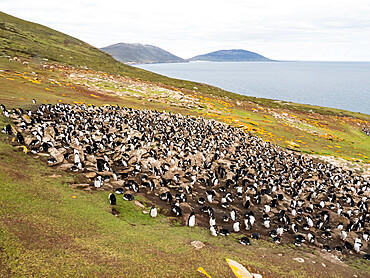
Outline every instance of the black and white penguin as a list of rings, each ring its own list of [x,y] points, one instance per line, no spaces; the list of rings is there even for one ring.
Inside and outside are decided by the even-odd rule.
[[[251,238],[257,240],[261,239],[260,238],[260,237],[259,233],[255,232],[251,234]]]
[[[332,249],[329,245],[325,244],[324,246],[323,244],[323,250],[327,252],[331,252],[332,250]]]
[[[111,205],[116,205],[116,195],[115,197],[114,193],[110,193],[108,197],[109,201]]]
[[[228,229],[224,228],[223,228],[219,230],[219,234],[223,236],[227,236],[230,235],[230,231]]]
[[[211,226],[215,226],[216,224],[216,220],[214,216],[211,216],[209,220],[210,227]]]
[[[239,240],[240,245],[241,244],[246,245],[250,245],[250,239],[248,237],[245,236],[243,237]]]
[[[210,232],[212,236],[218,236],[218,230],[217,226],[210,226]]]
[[[188,226],[190,227],[194,227],[195,225],[195,214],[196,213],[192,212],[189,217],[187,223]]]
[[[134,200],[134,196],[130,194],[127,193],[123,195],[123,199],[127,201],[133,201]]]
[[[241,222],[237,221],[233,223],[233,231],[237,233],[238,232],[240,231],[240,223]]]
[[[180,216],[182,215],[182,211],[181,208],[180,208],[178,203],[174,203],[176,204],[173,204],[171,208],[171,212],[176,216]]]
[[[353,248],[356,253],[359,253],[363,245],[360,238],[356,238],[354,243]]]
[[[308,232],[307,237],[308,242],[313,243],[315,242],[315,235],[311,233],[309,233]]]
[[[156,218],[157,214],[157,208],[153,205],[150,210],[150,215],[152,218]]]
[[[236,219],[236,210],[234,209],[232,209],[230,213],[230,219],[233,221],[237,220]]]

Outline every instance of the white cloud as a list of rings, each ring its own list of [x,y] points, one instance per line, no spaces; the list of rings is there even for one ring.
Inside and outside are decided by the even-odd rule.
[[[1,0],[2,11],[24,19],[43,24],[83,40],[100,48],[118,42],[136,42],[152,44],[163,48],[178,56],[186,58],[196,55],[220,49],[241,48],[257,52],[265,56],[276,59],[329,60],[370,60],[370,17],[370,6],[368,0],[356,0],[356,2],[345,0],[313,0],[309,1],[283,0],[261,0],[257,1],[241,0],[222,1],[218,0],[196,0],[181,1],[165,0],[107,1],[90,0],[78,1],[66,0],[62,1],[36,0],[31,2],[24,0]]]

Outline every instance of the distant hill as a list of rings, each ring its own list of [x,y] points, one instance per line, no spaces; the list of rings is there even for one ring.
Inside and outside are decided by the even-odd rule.
[[[253,52],[240,49],[233,49],[231,50],[221,50],[202,55],[199,55],[189,59],[187,60],[192,61],[207,61],[224,62],[231,61],[229,62],[235,61],[233,62],[246,61],[273,61],[259,54]]]
[[[158,47],[150,45],[134,43],[120,43],[101,48],[105,52],[112,55],[115,59],[121,62],[128,64],[137,64],[160,63],[167,63],[182,62],[186,62],[185,60],[170,53]]]

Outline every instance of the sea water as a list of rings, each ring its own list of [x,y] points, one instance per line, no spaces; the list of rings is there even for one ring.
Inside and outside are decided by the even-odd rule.
[[[370,114],[370,62],[290,62],[205,62],[171,63],[136,65],[137,67],[167,76],[175,78],[199,82],[213,85],[232,92],[244,95],[251,96],[329,107]]]

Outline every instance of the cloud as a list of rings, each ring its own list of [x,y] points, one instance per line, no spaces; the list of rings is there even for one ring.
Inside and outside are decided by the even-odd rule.
[[[367,0],[356,0],[356,2],[345,0],[313,0],[309,1],[283,0],[278,1],[270,0],[251,1],[241,0],[222,1],[218,0],[196,0],[181,1],[165,0],[107,1],[90,0],[77,1],[67,0],[61,1],[35,0],[31,2],[24,0],[2,0],[3,11],[24,19],[43,24],[83,40],[100,48],[118,42],[136,42],[152,44],[163,48],[185,58],[223,48],[242,48],[260,53],[275,59],[320,59],[349,60],[370,60],[370,54],[367,49],[370,44],[370,7]]]

